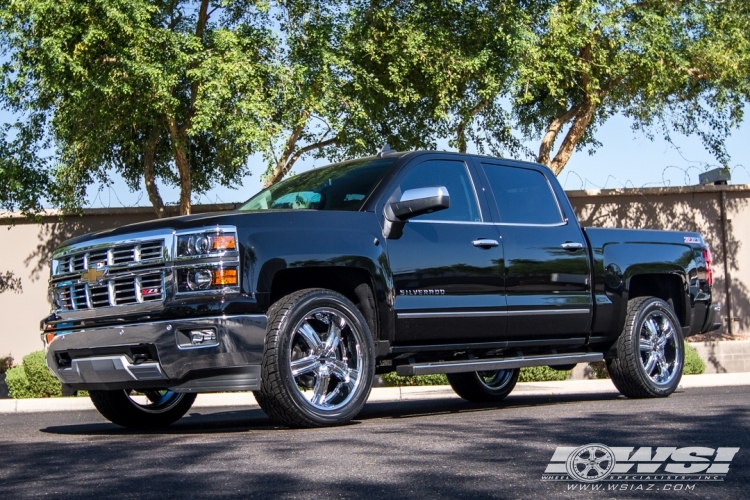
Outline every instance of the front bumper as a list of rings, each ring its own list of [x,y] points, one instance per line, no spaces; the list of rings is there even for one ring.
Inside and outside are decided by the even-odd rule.
[[[68,390],[106,390],[152,388],[169,389],[179,392],[208,392],[242,390],[257,390],[260,386],[260,372],[267,321],[266,315],[239,315],[184,319],[84,329],[60,332],[46,345],[48,367]],[[191,331],[213,331],[216,338],[203,345],[192,345],[189,340]]]

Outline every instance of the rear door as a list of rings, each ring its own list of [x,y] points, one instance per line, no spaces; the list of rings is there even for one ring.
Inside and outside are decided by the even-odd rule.
[[[400,237],[387,240],[389,260],[394,281],[395,344],[473,343],[478,341],[500,340],[504,337],[506,325],[506,308],[503,279],[504,269],[503,248],[493,224],[485,219],[487,208],[486,198],[477,196],[473,175],[473,167],[458,156],[440,157],[436,155],[418,156],[399,174],[388,194],[386,202],[397,201],[405,190],[436,186],[445,186],[450,196],[450,208],[416,217],[406,222]]]
[[[575,219],[568,220],[546,175],[552,175],[539,168],[480,160],[479,165],[485,181],[489,187],[490,203],[498,234],[504,244],[505,272],[505,289],[508,307],[507,339],[582,337],[589,331],[593,313],[589,260],[585,237]]]

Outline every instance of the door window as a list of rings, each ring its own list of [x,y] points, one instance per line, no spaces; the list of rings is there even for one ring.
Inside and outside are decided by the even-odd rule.
[[[502,223],[531,224],[556,224],[562,222],[562,217],[556,199],[549,183],[544,175],[536,170],[483,163],[482,165],[495,198]]]
[[[399,201],[402,193],[410,189],[443,186],[447,188],[450,198],[450,208],[414,217],[411,221],[454,221],[481,222],[481,216],[473,184],[465,163],[460,161],[440,160],[429,160],[414,166],[405,176],[390,201]]]

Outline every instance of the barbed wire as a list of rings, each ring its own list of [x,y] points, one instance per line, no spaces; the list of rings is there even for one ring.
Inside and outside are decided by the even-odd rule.
[[[672,179],[667,178],[666,174],[670,170],[676,170],[682,173],[683,184],[674,184],[675,185],[698,185],[697,175],[694,181],[691,173],[694,169],[699,174],[714,168],[721,168],[720,166],[708,162],[698,161],[690,161],[702,165],[702,169],[697,166],[693,165],[686,167],[682,167],[674,165],[668,165],[664,167],[661,173],[661,181],[657,181],[647,182],[639,186],[628,179],[623,182],[615,176],[611,174],[607,176],[603,185],[599,185],[588,178],[582,177],[579,173],[572,169],[567,172],[564,180],[561,182],[564,189],[574,189],[567,186],[571,175],[575,175],[578,179],[579,183],[579,190],[584,190],[592,188],[601,189],[608,189],[609,181],[614,181],[622,188],[672,187],[673,183]],[[737,164],[729,168],[731,176],[736,178],[735,171],[744,171],[750,184],[750,172],[743,164]]]

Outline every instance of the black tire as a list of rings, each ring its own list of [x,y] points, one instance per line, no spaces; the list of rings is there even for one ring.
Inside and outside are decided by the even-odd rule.
[[[452,389],[462,398],[471,402],[497,402],[503,400],[507,395],[511,393],[517,382],[520,369],[516,369],[489,371],[446,374]]]
[[[680,324],[671,307],[663,300],[653,297],[638,297],[628,302],[625,326],[616,343],[617,354],[615,358],[606,360],[607,368],[613,382],[620,393],[630,398],[643,398],[666,397],[673,393],[679,385],[684,365],[684,342]]]
[[[268,313],[268,325],[262,364],[261,389],[254,393],[258,404],[269,417],[288,426],[301,428],[339,425],[347,422],[357,415],[367,400],[371,389],[375,366],[373,338],[366,321],[354,304],[342,295],[330,290],[317,288],[297,291],[281,299],[272,305]]]
[[[118,425],[131,428],[151,428],[167,426],[181,418],[190,409],[196,398],[196,394],[176,393],[169,391],[140,391],[146,394],[149,402],[145,404],[141,404],[133,400],[131,396],[134,391],[126,390],[116,390],[112,391],[89,391],[90,398],[97,409],[105,418]]]

